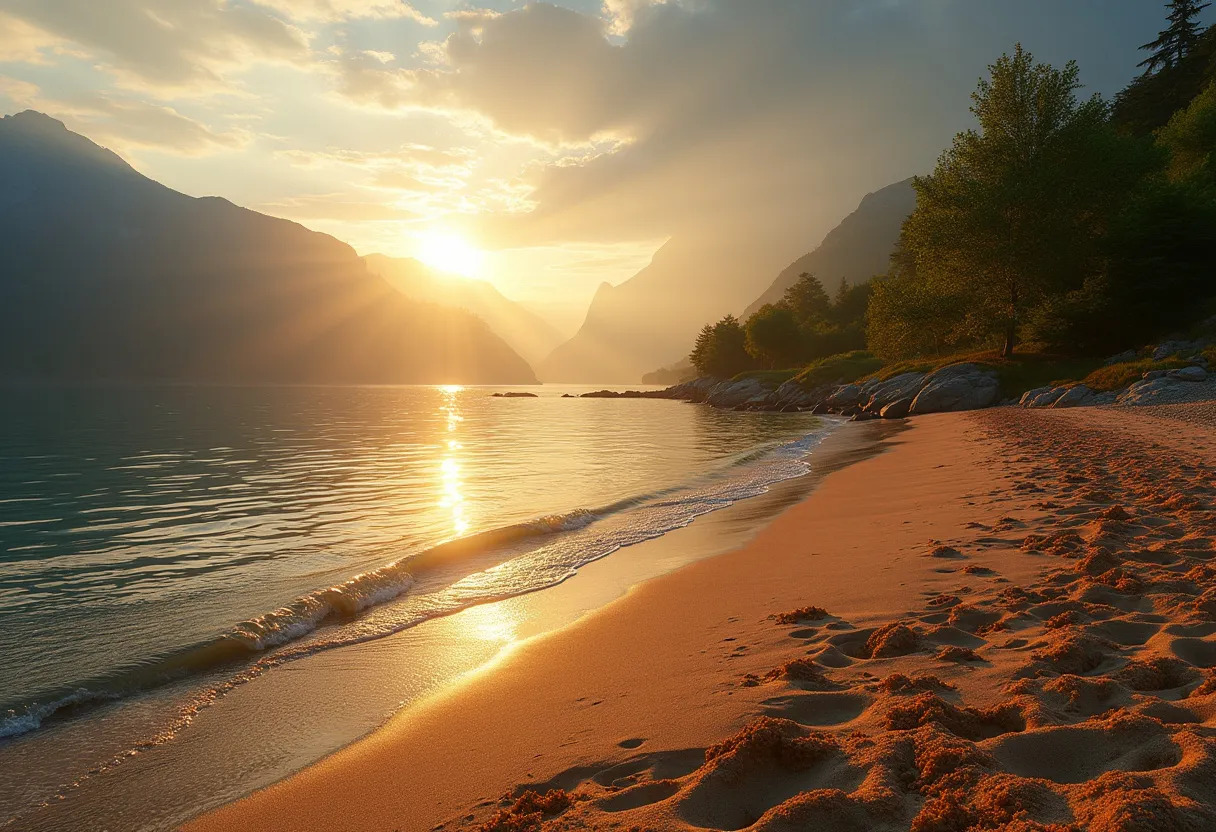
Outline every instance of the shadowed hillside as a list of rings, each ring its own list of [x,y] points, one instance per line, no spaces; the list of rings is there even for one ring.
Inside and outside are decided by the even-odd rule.
[[[44,115],[30,111],[0,119],[0,367],[0,376],[11,378],[138,379],[352,383],[533,382],[531,368],[479,319],[464,312],[410,301],[373,274],[348,245],[294,223],[241,208],[221,198],[191,198],[144,177],[116,156]]]
[[[439,272],[412,258],[395,258],[373,253],[364,258],[370,271],[384,278],[404,295],[415,300],[463,309],[480,317],[500,337],[530,363],[538,362],[548,355],[563,339],[556,329],[545,320],[522,305],[502,295],[494,285],[486,281]]]
[[[543,380],[556,382],[637,383],[645,373],[683,358],[701,325],[739,308],[754,297],[761,276],[771,273],[781,258],[778,246],[743,231],[736,239],[691,241],[677,236],[658,250],[648,266],[618,286],[603,283],[595,294],[583,324],[574,337],[557,348],[536,370]]]
[[[817,248],[786,267],[763,294],[746,309],[742,318],[747,318],[764,305],[780,301],[786,289],[795,283],[802,273],[811,273],[819,279],[829,293],[834,292],[843,279],[855,284],[887,271],[890,256],[897,242],[902,223],[916,206],[916,197],[910,179],[887,186],[864,197],[858,208],[829,233]]]

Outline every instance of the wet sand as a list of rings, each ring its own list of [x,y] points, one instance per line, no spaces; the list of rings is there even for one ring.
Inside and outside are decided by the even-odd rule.
[[[879,455],[840,469],[743,547],[649,582],[566,628],[527,641],[462,684],[407,710],[374,735],[277,785],[193,822],[191,830],[637,829],[892,830],[1182,830],[1216,828],[1216,569],[1209,565],[1216,528],[1216,411],[1208,404],[1134,410],[992,411],[919,417]]]

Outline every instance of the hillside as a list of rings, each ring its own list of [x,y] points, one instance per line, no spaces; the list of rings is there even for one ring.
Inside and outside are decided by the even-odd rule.
[[[465,312],[410,301],[372,274],[350,246],[294,223],[235,206],[222,198],[190,198],[143,176],[117,156],[42,114],[29,111],[0,120],[0,239],[4,267],[0,272],[0,377],[39,379],[138,379],[336,383],[525,383],[535,380],[530,367],[480,320]]]
[[[686,356],[698,330],[706,323],[738,309],[754,297],[759,278],[778,266],[781,248],[750,233],[718,240],[671,239],[655,253],[650,264],[620,285],[600,284],[580,330],[536,367],[539,376],[547,382],[636,383],[646,373]]]
[[[744,320],[765,304],[780,301],[785,291],[804,273],[815,274],[831,294],[845,278],[851,283],[863,282],[887,270],[889,258],[897,242],[902,223],[915,207],[917,199],[909,179],[885,187],[864,197],[857,209],[846,217],[828,234],[817,248],[787,266],[764,292],[748,306],[743,316]]]
[[[486,281],[439,272],[412,258],[395,258],[373,253],[363,258],[369,270],[384,279],[406,296],[415,300],[463,309],[481,318],[500,337],[529,363],[535,364],[548,355],[563,339],[556,329],[538,315],[501,294],[494,285]]]

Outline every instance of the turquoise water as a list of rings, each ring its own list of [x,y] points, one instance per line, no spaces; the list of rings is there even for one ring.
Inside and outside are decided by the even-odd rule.
[[[194,715],[241,682],[290,666],[301,658],[383,638],[459,609],[552,586],[599,557],[657,536],[807,470],[802,457],[823,433],[821,422],[803,414],[739,414],[662,400],[585,400],[560,398],[569,388],[549,386],[535,399],[493,399],[488,388],[24,388],[4,390],[0,412],[0,715],[0,760],[57,737],[63,743],[117,724],[169,684],[181,701],[157,736],[176,737]],[[46,772],[0,789],[0,821],[13,818],[82,772]],[[113,727],[94,765],[128,740]],[[73,753],[73,765],[88,770],[88,754]],[[132,749],[148,740],[131,735]]]

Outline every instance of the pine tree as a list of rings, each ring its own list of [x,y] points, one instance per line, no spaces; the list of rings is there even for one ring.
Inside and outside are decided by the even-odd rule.
[[[1167,4],[1169,26],[1158,35],[1157,39],[1140,47],[1143,50],[1151,50],[1152,54],[1137,66],[1145,67],[1147,74],[1177,66],[1196,44],[1200,34],[1200,26],[1196,19],[1199,13],[1212,4],[1195,0],[1171,0]]]

